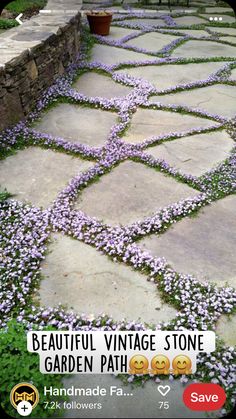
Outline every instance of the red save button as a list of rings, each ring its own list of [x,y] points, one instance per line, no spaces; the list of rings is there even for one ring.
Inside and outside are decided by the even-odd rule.
[[[184,403],[189,409],[199,411],[208,411],[220,409],[224,405],[226,398],[225,392],[222,387],[217,384],[209,383],[195,383],[197,384],[192,384],[188,386],[185,390],[183,394],[183,399]]]

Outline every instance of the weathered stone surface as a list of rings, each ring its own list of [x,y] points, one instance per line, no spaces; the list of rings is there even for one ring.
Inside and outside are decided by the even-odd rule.
[[[126,95],[130,93],[132,89],[128,87],[118,83],[114,82],[111,77],[102,75],[95,72],[89,72],[82,74],[76,83],[74,83],[73,87],[80,92],[88,96],[97,97],[107,97],[105,98],[121,97]]]
[[[120,62],[133,60],[138,61],[146,60],[151,57],[144,54],[131,51],[122,49],[121,48],[111,47],[104,45],[96,44],[93,48],[92,52],[91,61],[96,61],[104,63],[110,65],[118,64]]]
[[[60,104],[51,110],[42,117],[41,121],[34,125],[37,131],[61,137],[72,142],[86,144],[92,146],[99,146],[104,144],[111,129],[112,125],[116,123],[117,117],[116,113],[101,110],[83,107],[78,105],[64,104]]]
[[[232,69],[231,72],[230,79],[235,80],[236,80],[236,68]]]
[[[210,35],[207,31],[194,29],[190,30],[192,29],[174,29],[176,30],[184,35],[186,34],[192,36],[199,38],[204,36],[205,37],[209,37]]]
[[[219,286],[224,286],[226,282],[231,286],[236,286],[236,274],[235,245],[235,214],[236,196],[232,195],[225,198],[202,209],[195,218],[186,218],[180,221],[162,235],[158,236],[151,236],[146,238],[141,241],[141,245],[159,257],[164,256],[174,269],[185,274],[191,274],[195,276],[200,280],[205,280],[215,282]]]
[[[47,208],[57,196],[58,193],[66,186],[73,176],[80,172],[85,171],[91,167],[93,163],[69,156],[61,153],[34,147],[32,147],[17,152],[17,154],[9,157],[0,163],[0,183],[1,187],[6,188],[10,193],[14,194],[14,198],[23,201],[31,202],[33,205],[40,206]]]
[[[218,85],[209,86],[192,90],[180,92],[163,96],[153,96],[150,101],[159,101],[165,104],[175,104],[192,107],[200,109],[211,113],[216,114],[227,117],[232,117],[236,114],[236,110],[235,106],[236,102],[236,87],[232,86],[223,85],[217,84]]]
[[[205,28],[212,30],[211,31],[218,33],[223,34],[233,35],[236,36],[236,28],[223,27],[219,27],[209,26]]]
[[[227,37],[222,37],[221,39],[222,41],[226,41],[236,45],[236,37],[232,36],[225,36]]]
[[[165,26],[166,26],[165,22],[163,19],[147,18],[141,18],[137,19],[127,19],[124,21],[130,24],[140,25],[141,28],[143,25],[152,27]]]
[[[191,58],[198,57],[218,57],[222,56],[229,57],[236,57],[236,47],[229,45],[225,45],[212,41],[190,40],[185,43],[177,48],[173,51],[172,56],[177,57]]]
[[[124,28],[115,26],[111,26],[110,31],[110,33],[107,37],[106,35],[106,39],[112,39],[119,40],[124,37],[130,34],[131,33],[135,33],[137,34],[141,31],[135,31],[131,29]]]
[[[163,143],[157,146],[145,149],[146,151],[156,158],[164,159],[166,161],[172,166],[180,170],[185,173],[194,175],[195,176],[199,176],[213,167],[213,166],[227,158],[228,155],[235,143],[231,138],[226,131],[217,131],[209,133],[199,134],[177,139],[172,141]]]
[[[181,84],[187,84],[195,81],[207,79],[209,75],[221,68],[224,63],[220,62],[207,62],[209,63],[189,64],[182,65],[180,64],[176,65],[150,66],[141,66],[134,68],[130,68],[119,70],[118,73],[126,74],[126,73],[136,77],[141,77],[147,80],[153,84],[157,88],[161,90],[169,88]]]
[[[54,236],[54,240],[49,249],[50,251],[42,265],[42,273],[46,278],[41,282],[40,293],[40,300],[42,305],[49,306],[55,306],[60,302],[71,307],[80,314],[92,315],[97,316],[102,313],[110,315],[116,320],[127,319],[157,324],[162,321],[167,321],[171,319],[175,316],[175,310],[161,301],[155,285],[147,281],[145,276],[132,270],[131,268],[111,261],[92,247],[71,238],[63,236],[58,234]]]
[[[221,17],[221,13],[228,12],[232,12],[232,8],[230,7],[206,7],[205,12],[207,13],[211,13],[209,14],[214,15],[214,13],[218,14],[219,13]]]
[[[218,321],[217,323],[216,332],[224,341],[227,345],[232,346],[236,346],[236,334],[232,332],[235,331],[236,327],[236,315],[229,316],[223,315],[222,315]]]
[[[146,49],[149,51],[153,52],[157,52],[165,46],[167,45],[176,39],[180,38],[177,36],[166,34],[159,33],[155,32],[151,32],[143,35],[131,40],[126,43],[128,45]]]
[[[111,172],[103,177],[97,182],[89,186],[82,192],[77,201],[76,208],[111,225],[116,225],[120,224],[125,225],[151,215],[159,209],[183,198],[196,195],[196,191],[186,185],[176,181],[171,178],[160,173],[151,168],[145,166],[144,164],[127,161],[122,163]]]
[[[158,384],[153,380],[149,380],[142,386],[133,386],[132,384],[124,385],[122,381],[111,375],[89,374],[78,374],[65,379],[62,385],[69,389],[73,386],[76,388],[95,388],[98,386],[107,390],[107,395],[95,397],[81,396],[70,398],[78,403],[94,403],[94,401],[102,404],[102,409],[96,411],[96,418],[115,418],[119,417],[126,418],[153,418],[157,417],[157,411],[158,401],[163,401],[162,396],[158,393],[157,388]],[[169,380],[162,380],[159,385],[170,385],[170,390],[168,397],[170,407],[167,414],[165,410],[158,409],[158,418],[162,419],[171,418],[184,418],[188,419],[195,418],[207,418],[207,412],[189,410],[182,401],[184,391],[186,386],[180,383],[179,379],[170,382]],[[65,412],[65,417],[70,418],[94,418],[94,410],[87,409],[79,410],[67,409]],[[112,386],[121,388],[125,394],[132,394],[132,397],[124,397],[110,396],[110,389]],[[215,410],[214,417],[217,414]],[[190,380],[187,385],[191,384]]]
[[[213,122],[210,120],[183,114],[166,111],[147,109],[138,109],[133,116],[130,128],[128,130],[123,138],[128,142],[133,143],[139,143],[148,138],[155,136],[169,134],[172,132],[180,132],[189,130],[193,128],[203,127],[207,127],[212,126]]]
[[[206,20],[199,17],[193,16],[181,16],[183,17],[178,17],[174,18],[174,20],[178,26],[188,26],[198,24],[202,24],[206,23],[207,25],[207,21]]]
[[[222,14],[221,14],[218,16],[222,18],[221,23],[234,23],[235,21],[235,17],[230,16]],[[205,19],[209,19],[209,14],[201,14],[201,16],[207,18]]]

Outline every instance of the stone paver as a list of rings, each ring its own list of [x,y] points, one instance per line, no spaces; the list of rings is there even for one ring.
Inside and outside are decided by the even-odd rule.
[[[229,45],[225,45],[212,41],[189,40],[185,43],[174,50],[172,56],[177,57],[189,58],[202,57],[218,57],[223,56],[232,58],[236,57],[236,47]]]
[[[222,27],[207,26],[206,28],[209,29],[214,32],[222,34],[227,34],[236,36],[236,28],[224,27],[226,28]]]
[[[5,188],[11,193],[14,194],[14,198],[23,201],[28,201],[37,206],[42,206],[46,209],[57,196],[57,195],[77,173],[85,171],[95,164],[57,152],[42,149],[34,147],[30,147],[22,151],[18,151],[16,155],[11,156],[1,162],[0,169],[0,185]]]
[[[230,79],[235,80],[236,80],[236,68],[232,69],[231,72]]]
[[[152,136],[156,136],[160,135],[169,134],[172,132],[180,132],[189,130],[193,128],[206,127],[212,126],[213,121],[208,119],[167,111],[147,109],[138,109],[134,115],[132,119],[131,125],[123,138],[126,141],[132,143],[139,143],[148,138]]]
[[[96,44],[98,45],[95,45],[92,51],[91,61],[95,61],[110,65],[119,64],[119,62],[134,60],[135,61],[144,61],[151,57],[150,56],[132,51],[121,49],[122,48],[113,47],[102,45]]]
[[[166,89],[181,84],[186,84],[197,81],[207,79],[209,75],[213,73],[222,68],[222,62],[210,62],[206,63],[199,63],[180,65],[182,64],[175,65],[175,64],[160,66],[141,66],[134,68],[129,68],[120,70],[116,73],[129,74],[135,77],[141,77],[147,80],[153,84],[156,88],[161,89]]]
[[[236,346],[236,334],[231,332],[235,331],[236,325],[236,315],[226,316],[227,315],[222,315],[218,321],[217,323],[216,332],[223,340],[224,338],[225,343],[230,346]]]
[[[185,34],[199,38],[203,36],[205,37],[209,37],[210,35],[207,31],[194,29],[190,30],[192,29],[176,29],[178,32],[183,34],[184,36]]]
[[[101,110],[88,108],[76,105],[66,104],[59,104],[43,116],[41,121],[35,124],[34,128],[38,131],[63,138],[70,142],[86,144],[93,146],[99,146],[104,145],[111,128],[117,122],[117,116],[115,113]],[[96,129],[99,124],[100,130]]]
[[[182,184],[140,163],[130,162],[127,161],[120,164],[108,174],[103,176],[99,181],[91,185],[84,190],[79,197],[76,208],[109,224],[116,225],[120,223],[124,225],[138,220],[150,215],[155,212],[160,208],[168,205],[183,198],[196,195],[196,191],[184,184]]]
[[[163,96],[153,96],[150,100],[151,102],[158,101],[164,104],[176,104],[185,106],[186,104],[191,107],[197,108],[211,113],[216,114],[227,117],[233,117],[236,113],[235,102],[236,104],[236,87],[232,86],[223,85],[217,84],[218,85],[209,86],[192,90],[179,92],[175,94],[170,94]]]
[[[141,31],[129,29],[115,26],[111,26],[110,31],[110,33],[107,37],[106,35],[106,39],[113,39],[118,40],[130,34],[131,33],[135,33],[138,35],[140,32]]]
[[[41,284],[39,293],[41,304],[48,306],[54,306],[61,302],[73,308],[76,312],[95,317],[102,313],[110,315],[116,320],[120,320],[124,318],[137,321],[140,319],[144,322],[152,323],[156,324],[162,321],[167,321],[172,319],[175,315],[175,310],[161,301],[155,285],[147,281],[145,276],[124,265],[110,261],[106,256],[102,255],[90,246],[68,237],[58,234],[54,236],[54,241],[49,247],[49,252],[42,266],[42,273],[45,277]]]
[[[174,40],[180,38],[177,36],[171,35],[152,32],[147,34],[140,36],[137,38],[131,40],[126,43],[128,45],[146,49],[149,51],[153,52],[157,52],[165,46],[174,41]]]
[[[232,8],[228,7],[206,7],[205,10],[206,13],[214,14],[214,13],[218,14],[218,12],[221,16],[221,13],[228,12],[232,12]]]
[[[147,381],[144,386],[134,386],[131,384],[125,385],[118,379],[110,375],[88,374],[78,374],[64,380],[64,384],[66,388],[74,387],[77,388],[95,388],[98,386],[107,390],[107,396],[81,396],[70,398],[80,403],[101,403],[102,407],[100,410],[96,409],[96,418],[116,418],[120,417],[125,418],[184,418],[188,419],[193,418],[207,418],[207,412],[193,411],[188,409],[182,401],[182,395],[186,385],[180,384],[179,380],[175,380],[170,383],[169,380],[162,380],[159,385],[170,385],[170,390],[168,397],[170,407],[168,410],[160,409],[157,410],[158,402],[163,401],[163,397],[158,393],[157,388],[158,384],[153,381]],[[79,410],[67,409],[64,417],[73,418],[94,418],[95,414],[93,409],[81,409]],[[124,397],[109,396],[111,386],[122,388],[125,394],[131,394],[134,396]],[[186,384],[189,385],[190,381]]]
[[[221,23],[234,23],[236,21],[235,18],[235,17],[222,14],[219,15],[222,19]],[[201,16],[207,18],[205,19],[209,19],[209,14],[201,14]]]
[[[127,19],[124,21],[130,24],[138,24],[141,28],[144,24],[145,26],[147,25],[151,27],[156,27],[161,26],[159,27],[166,26],[165,22],[163,19],[147,18],[140,18],[138,19]]]
[[[236,37],[232,36],[228,36],[221,38],[222,41],[226,41],[232,43],[236,45]]]
[[[217,164],[227,158],[228,155],[235,143],[227,133],[226,131],[218,131],[208,133],[189,136],[160,144],[160,145],[146,149],[147,152],[156,158],[164,159],[166,161],[172,166],[180,170],[185,173],[194,175],[195,176],[199,176],[210,169]]]
[[[132,88],[123,85],[118,83],[114,82],[111,77],[102,75],[95,72],[89,72],[82,74],[76,83],[74,83],[73,87],[80,92],[90,97],[105,97],[109,99],[115,97],[120,97],[124,96],[128,94],[132,91]]]
[[[178,26],[189,26],[199,24],[207,24],[207,22],[205,19],[195,16],[181,16],[183,17],[178,17],[174,18],[174,20]]]
[[[153,235],[142,240],[140,243],[143,247],[159,257],[164,256],[174,269],[182,273],[195,275],[200,280],[204,280],[215,282],[219,286],[224,286],[226,282],[235,287],[236,283],[235,237],[235,214],[236,196],[229,196],[201,210],[195,218],[186,218],[180,221],[173,227],[158,237]]]

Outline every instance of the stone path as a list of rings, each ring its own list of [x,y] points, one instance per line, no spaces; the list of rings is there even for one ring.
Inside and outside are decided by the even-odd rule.
[[[164,302],[160,291],[152,282],[146,282],[147,276],[131,268],[142,267],[147,254],[155,260],[164,257],[174,271],[184,275],[192,275],[201,290],[202,283],[236,287],[235,240],[235,195],[227,182],[234,182],[229,168],[235,152],[235,127],[232,122],[236,115],[236,29],[229,14],[223,15],[223,23],[219,26],[209,21],[209,14],[222,9],[206,7],[204,12],[196,6],[188,10],[188,15],[181,9],[169,11],[166,6],[158,12],[142,11],[139,18],[135,9],[125,13],[121,6],[116,8],[110,35],[101,39],[97,37],[88,61],[83,63],[85,72],[74,80],[72,86],[64,84],[59,103],[39,114],[39,118],[27,128],[34,139],[34,145],[17,152],[3,161],[0,168],[0,184],[13,194],[15,199],[30,202],[37,207],[50,208],[56,233],[48,247],[49,252],[42,264],[43,279],[37,296],[42,306],[55,306],[61,302],[78,314],[84,313],[91,320],[104,312],[115,319],[156,324],[173,321],[177,313],[177,308]],[[235,320],[219,314],[215,317],[212,325],[228,345],[236,344],[230,332]],[[134,409],[134,417],[157,417],[155,412],[141,407],[140,403]],[[175,382],[172,390],[178,394],[183,391]],[[189,417],[189,411],[182,408],[180,417]],[[152,383],[150,393],[154,399],[157,392]],[[109,415],[117,416],[116,404]],[[107,385],[115,379],[106,377],[104,381]],[[205,191],[212,201],[206,205],[206,201]],[[138,262],[131,256],[132,251],[136,252]],[[194,218],[191,213],[202,207]],[[136,400],[140,398],[140,390],[136,390]],[[171,417],[161,412],[159,417]],[[167,229],[163,234],[162,221]],[[92,417],[93,412],[87,412],[87,417]],[[118,263],[118,258],[128,263]],[[229,10],[222,7],[224,14]],[[108,417],[108,411],[101,414]],[[73,416],[72,410],[67,417]]]

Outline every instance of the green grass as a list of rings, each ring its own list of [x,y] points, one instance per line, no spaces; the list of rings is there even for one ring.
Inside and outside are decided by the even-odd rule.
[[[13,27],[18,26],[18,23],[13,19],[6,19],[0,18],[0,30],[2,30],[9,29]]]
[[[6,6],[6,9],[14,13],[18,13],[18,14],[34,8],[43,8],[46,4],[46,0],[16,0]]]

